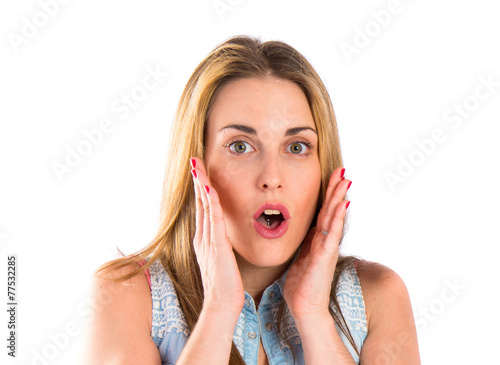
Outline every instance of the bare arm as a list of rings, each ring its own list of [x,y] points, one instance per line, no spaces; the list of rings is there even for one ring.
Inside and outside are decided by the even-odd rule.
[[[366,307],[368,326],[368,334],[361,351],[361,364],[420,365],[420,361],[416,329],[408,292],[402,279],[392,270],[382,265],[366,261],[361,261],[358,267],[358,275],[361,284]]]
[[[159,352],[151,338],[152,302],[150,289],[146,275],[140,274],[127,281],[120,283],[113,282],[93,276],[92,284],[94,311],[95,315],[91,321],[87,340],[88,346],[85,364],[98,365],[143,365],[161,364]],[[121,270],[112,275],[118,276],[130,272],[132,267]],[[137,263],[134,267],[140,267]]]
[[[335,327],[334,320],[330,313],[327,310],[322,317],[318,316],[308,319],[303,318],[304,323],[296,322],[297,328],[301,337],[304,354],[305,364],[325,364],[348,365],[355,365],[354,361],[339,335]]]
[[[222,310],[211,310],[207,309],[201,311],[199,319],[186,344],[176,364],[179,365],[196,364],[228,364],[231,349],[233,334],[238,319],[237,315],[230,315]]]
[[[358,274],[362,287],[363,295],[366,307],[368,326],[368,335],[361,350],[360,363],[364,365],[420,365],[420,361],[416,330],[411,305],[406,287],[400,277],[392,270],[382,265],[364,260],[358,267]],[[317,315],[308,319],[303,317],[302,322],[296,322],[303,342],[304,354],[308,356],[306,363],[325,363],[325,359],[330,359],[328,363],[343,364],[355,364],[347,350],[334,326],[333,318],[326,312],[322,318]]]

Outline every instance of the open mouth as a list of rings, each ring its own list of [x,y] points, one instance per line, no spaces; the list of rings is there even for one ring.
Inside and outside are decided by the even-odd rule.
[[[259,235],[267,239],[274,239],[282,237],[288,230],[290,223],[289,221],[291,217],[289,211],[284,204],[267,202],[259,208],[257,210],[253,216],[253,224],[254,228]]]
[[[272,214],[266,214],[266,212],[263,212],[258,218],[256,221],[261,224],[264,228],[272,230],[277,228],[281,223],[284,219],[283,215],[279,212],[278,214],[270,213]]]

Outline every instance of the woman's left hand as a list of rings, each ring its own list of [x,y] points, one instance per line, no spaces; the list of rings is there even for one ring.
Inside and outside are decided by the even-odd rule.
[[[338,168],[331,175],[324,202],[317,218],[317,226],[310,229],[304,240],[299,256],[289,269],[284,286],[284,296],[291,314],[295,321],[301,322],[319,318],[326,315],[330,316],[329,311],[331,286],[339,253],[339,244],[342,234],[344,219],[349,201],[343,199],[352,181],[343,178],[344,169]]]

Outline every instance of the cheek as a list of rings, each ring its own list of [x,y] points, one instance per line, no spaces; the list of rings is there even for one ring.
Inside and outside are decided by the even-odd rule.
[[[209,169],[208,173],[210,182],[218,192],[219,196],[225,189],[227,189],[233,179],[233,177],[227,170],[223,169]]]
[[[248,178],[248,172],[239,164],[231,164],[221,160],[218,164],[214,165],[215,167],[210,167],[207,169],[210,182],[217,190],[222,192],[226,190],[234,190],[239,185],[246,181],[245,176]]]
[[[294,184],[297,192],[300,192],[301,195],[305,195],[309,196],[314,195],[319,193],[321,184],[321,173],[319,165],[317,166],[314,165],[309,168],[304,168],[303,166],[299,166],[293,171],[294,179]],[[299,175],[296,171],[300,171]]]
[[[303,212],[306,215],[314,215],[315,211],[316,211],[317,201],[319,199],[321,183],[321,177],[320,173],[316,170],[311,170],[300,175],[296,181],[295,191],[298,193],[301,198],[304,207],[306,207]]]
[[[222,164],[225,168],[208,168],[210,182],[217,192],[218,193],[221,206],[225,215],[232,216],[239,212],[242,205],[246,200],[245,192],[248,192],[248,187],[244,186],[245,182],[249,179],[245,179],[244,169],[240,174],[238,167],[232,168],[227,164]]]

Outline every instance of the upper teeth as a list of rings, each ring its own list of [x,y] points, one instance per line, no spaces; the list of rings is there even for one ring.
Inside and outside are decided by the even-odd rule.
[[[278,215],[282,213],[278,210],[277,210],[268,209],[264,211],[264,214],[269,215]]]

